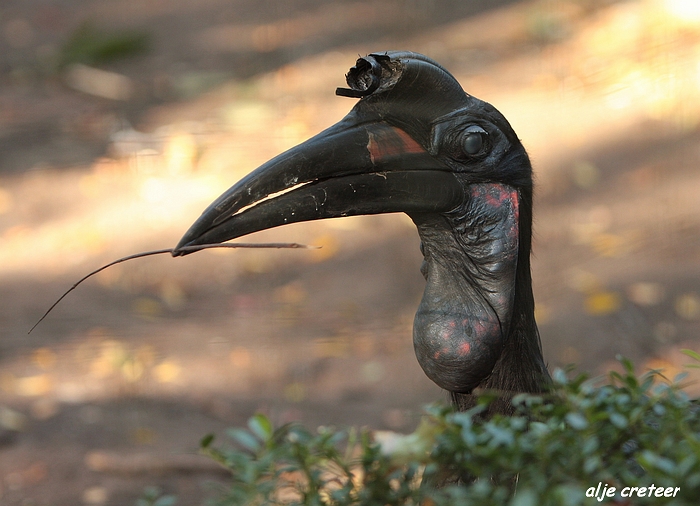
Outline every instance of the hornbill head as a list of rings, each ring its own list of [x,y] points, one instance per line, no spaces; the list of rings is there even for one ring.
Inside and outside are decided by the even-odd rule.
[[[339,88],[336,94],[360,99],[345,118],[316,136],[278,156],[247,175],[211,204],[182,238],[173,255],[186,254],[178,248],[221,242],[287,223],[352,215],[406,212],[418,227],[424,259],[421,269],[428,283],[414,321],[414,346],[418,361],[429,378],[455,395],[471,393],[476,387],[491,387],[509,391],[540,391],[547,377],[534,318],[529,265],[532,198],[532,174],[528,155],[506,119],[491,105],[465,93],[453,76],[441,66],[425,56],[410,52],[375,53],[359,59],[346,76],[350,89]]]

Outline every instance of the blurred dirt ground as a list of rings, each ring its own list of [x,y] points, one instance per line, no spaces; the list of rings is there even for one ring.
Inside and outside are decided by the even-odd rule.
[[[603,1],[599,0],[481,1],[434,0],[318,1],[177,0],[145,3],[139,0],[6,0],[0,7],[0,487],[2,505],[132,505],[150,484],[179,497],[179,504],[200,504],[210,495],[207,483],[222,478],[215,466],[195,455],[200,437],[242,423],[257,410],[269,414],[276,423],[299,419],[309,425],[367,425],[379,429],[412,430],[425,403],[446,398],[423,374],[412,355],[411,322],[423,289],[417,234],[407,217],[397,215],[351,218],[293,225],[258,234],[249,241],[296,242],[324,246],[317,250],[210,251],[182,258],[152,257],[112,267],[70,294],[30,336],[27,331],[62,292],[85,273],[113,259],[142,250],[172,247],[209,202],[255,166],[339,120],[354,103],[332,94],[359,53],[404,48],[428,54],[454,72],[467,91],[496,105],[510,120],[531,154],[537,178],[534,273],[538,317],[545,354],[551,367],[574,363],[596,375],[614,367],[616,353],[632,358],[641,370],[661,367],[671,379],[690,361],[679,349],[700,347],[700,11],[697,2],[680,0]],[[66,61],[67,43],[82,27],[91,26],[96,42],[102,34],[144,34],[145,52],[110,61]],[[698,375],[687,378],[689,392],[698,394]]]

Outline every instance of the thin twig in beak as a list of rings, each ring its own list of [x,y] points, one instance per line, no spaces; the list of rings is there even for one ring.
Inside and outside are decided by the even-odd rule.
[[[29,335],[48,315],[65,297],[83,282],[94,275],[114,265],[134,259],[161,254],[173,254],[176,248],[171,248],[137,253],[118,259],[100,267],[81,278],[58,298],[28,332]],[[316,246],[309,246],[296,243],[226,243],[222,244],[209,244],[189,246],[184,246],[176,249],[179,252],[194,252],[207,249],[221,248],[274,249],[316,249]]]

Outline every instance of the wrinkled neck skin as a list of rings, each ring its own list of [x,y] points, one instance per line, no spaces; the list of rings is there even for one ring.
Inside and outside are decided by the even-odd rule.
[[[490,409],[501,412],[511,412],[509,397],[518,392],[542,393],[550,379],[542,355],[539,337],[534,317],[534,301],[531,288],[529,230],[530,208],[521,209],[521,199],[517,190],[507,185],[494,183],[483,183],[468,186],[469,195],[462,206],[448,214],[428,214],[412,215],[422,241],[424,260],[421,269],[426,279],[426,288],[414,321],[414,346],[417,358],[426,375],[441,387],[451,392],[453,401],[458,409],[467,409],[475,404],[474,389],[493,389],[503,392],[504,400],[495,402]],[[525,234],[521,229],[523,221],[527,221]],[[526,243],[520,239],[521,234],[528,237]]]

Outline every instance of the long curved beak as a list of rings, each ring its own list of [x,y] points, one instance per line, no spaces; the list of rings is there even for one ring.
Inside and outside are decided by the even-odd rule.
[[[242,179],[211,204],[185,234],[174,251],[173,256],[188,254],[180,249],[186,246],[219,243],[258,231],[289,223],[353,215],[398,212],[416,213],[449,211],[459,205],[464,197],[463,188],[448,167],[429,154],[425,148],[402,129],[382,119],[367,119],[353,110],[340,122],[312,138],[269,161]]]

